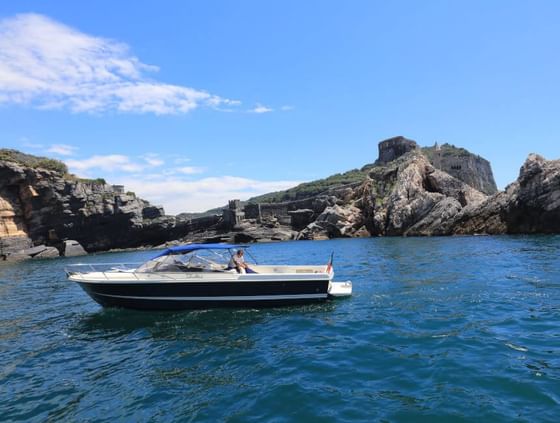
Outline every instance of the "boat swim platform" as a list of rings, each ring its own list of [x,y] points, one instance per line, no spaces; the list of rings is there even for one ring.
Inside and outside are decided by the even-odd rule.
[[[352,295],[352,281],[336,282],[332,281],[334,282],[330,282],[328,290],[328,296],[338,298],[341,297],[348,297]]]

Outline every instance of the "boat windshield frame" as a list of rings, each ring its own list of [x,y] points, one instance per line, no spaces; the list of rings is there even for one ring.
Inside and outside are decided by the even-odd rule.
[[[159,273],[164,272],[168,273],[181,272],[225,272],[229,270],[228,266],[232,256],[240,249],[244,249],[247,247],[239,246],[232,246],[232,248],[210,249],[199,249],[173,254],[159,255],[147,261],[135,269],[135,273]]]

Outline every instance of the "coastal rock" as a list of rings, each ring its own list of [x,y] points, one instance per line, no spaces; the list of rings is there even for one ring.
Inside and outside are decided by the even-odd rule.
[[[3,255],[3,260],[10,262],[14,262],[32,259],[50,258],[59,257],[59,252],[57,248],[43,245],[27,248],[14,252]]]
[[[103,180],[84,180],[64,173],[64,164],[55,161],[23,154],[12,150],[0,150],[0,255],[18,252],[34,245],[60,246],[65,238],[76,240],[89,251],[99,251],[117,248],[131,248],[143,245],[155,245],[184,236],[191,229],[187,223],[179,224],[173,216],[165,216],[162,208],[153,205],[131,193],[125,193],[123,187],[109,185]],[[41,167],[43,162],[53,168]]]
[[[32,247],[32,243],[31,239],[26,236],[8,236],[4,237],[0,237],[0,256],[3,256],[15,252],[21,251]]]
[[[304,184],[286,191],[263,196],[263,198],[295,199],[271,204],[252,204],[247,213],[252,216],[257,216],[253,211],[273,213],[281,223],[285,214],[291,216],[291,228],[299,231],[297,239],[315,239],[331,237],[444,235],[450,231],[449,223],[466,208],[471,208],[486,201],[488,194],[496,191],[495,184],[490,164],[486,160],[463,149],[447,144],[430,148],[421,148],[412,140],[399,136],[379,142],[379,156],[375,163],[358,169],[324,179]],[[327,199],[318,207],[302,206],[318,199]]]
[[[335,205],[325,209],[319,216],[314,223],[306,228],[307,233],[302,234],[301,237],[307,239],[315,239],[322,234],[326,234],[329,238],[340,237],[347,237],[352,236],[357,229],[363,226],[363,217],[360,209],[352,205],[343,206]]]
[[[21,254],[29,256],[31,258],[48,258],[57,257],[60,255],[58,249],[54,247],[51,247],[43,245],[39,245],[34,247],[23,250]]]
[[[26,254],[22,253],[14,252],[15,253],[10,253],[6,254],[3,256],[3,260],[7,262],[18,262],[28,260],[32,258],[32,257]]]
[[[465,183],[440,170],[435,169],[424,155],[418,151],[412,151],[383,167],[376,167],[371,170],[369,177],[358,191],[362,197],[359,202],[365,218],[365,224],[372,235],[433,235],[440,234],[440,224],[456,215],[466,206],[483,202],[486,196]]]
[[[452,221],[447,224],[448,233],[457,234],[477,233],[486,234],[506,234],[560,233],[560,160],[547,160],[537,154],[531,154],[521,168],[518,180],[509,185],[504,192],[497,193],[481,204],[466,208]]]
[[[60,256],[58,249],[54,247],[48,246],[43,250],[39,253],[32,257],[35,258],[55,258]]]
[[[74,240],[66,240],[63,244],[63,255],[66,257],[71,257],[87,255],[87,253],[84,249],[80,243]]]
[[[61,163],[8,150],[0,150],[0,256],[8,260],[56,256],[60,248],[65,255],[84,254],[88,251],[135,248],[171,242],[265,242],[273,240],[308,239],[325,239],[338,237],[387,236],[419,236],[469,234],[560,233],[560,160],[546,160],[539,155],[530,155],[520,171],[519,178],[502,192],[486,195],[495,191],[495,184],[489,162],[480,157],[450,145],[419,148],[415,142],[401,136],[380,142],[378,160],[373,164],[325,179],[303,184],[287,191],[261,196],[275,201],[264,203],[232,201],[223,213],[214,210],[204,213],[167,216],[161,207],[155,206],[118,186],[107,185],[104,180],[83,180],[65,173]],[[17,162],[22,157],[28,164]]]

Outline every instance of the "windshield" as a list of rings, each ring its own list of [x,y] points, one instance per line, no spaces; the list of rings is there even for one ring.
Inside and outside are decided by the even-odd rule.
[[[181,255],[168,255],[155,258],[143,264],[135,270],[138,272],[145,273],[152,272],[209,272],[226,271],[232,252],[231,250],[199,250]]]

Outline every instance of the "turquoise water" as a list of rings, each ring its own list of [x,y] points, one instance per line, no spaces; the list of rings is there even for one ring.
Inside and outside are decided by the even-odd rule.
[[[153,255],[147,252],[104,254],[77,259],[50,260],[0,266],[0,421],[80,421],[99,422],[128,421],[423,421],[437,422],[452,421],[560,421],[560,237],[556,236],[526,237],[391,238],[264,244],[250,247],[262,262],[323,264],[334,249],[336,280],[353,280],[354,297],[319,305],[257,310],[214,310],[187,312],[142,312],[101,308],[64,276],[63,266],[75,262],[135,262]]]

